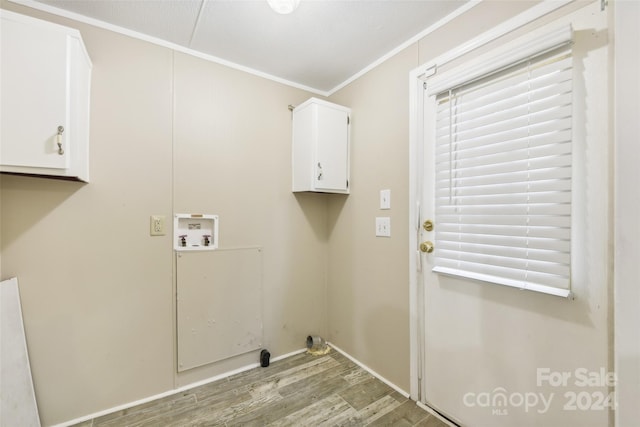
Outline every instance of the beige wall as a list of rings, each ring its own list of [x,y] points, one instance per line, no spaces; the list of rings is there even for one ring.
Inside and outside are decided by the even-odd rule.
[[[205,212],[220,215],[220,248],[263,246],[264,342],[273,357],[304,348],[307,334],[326,335],[327,198],[322,195],[293,195],[290,190],[291,115],[286,106],[303,102],[311,94],[141,41],[2,1],[2,7],[79,28],[93,63],[91,106],[91,182],[87,184],[21,176],[0,175],[2,278],[19,277],[26,332],[38,404],[43,424],[51,425],[124,404],[259,361],[256,352],[176,376],[174,336],[174,278],[171,227],[173,213]],[[166,215],[169,233],[162,237],[149,237],[149,215]]]
[[[21,291],[24,320],[37,400],[43,425],[53,424],[170,389],[173,385],[171,248],[168,237],[152,238],[148,236],[149,214],[171,214],[172,155],[171,138],[171,51],[113,34],[80,26],[93,62],[90,165],[91,185],[19,176],[1,176],[3,278],[18,276]]]
[[[202,212],[218,214],[220,219],[220,248],[263,246],[263,298],[265,347],[271,351],[272,357],[303,348],[308,334],[326,334],[326,295],[327,203],[322,194],[292,194],[291,189],[291,113],[287,108],[289,104],[297,105],[308,98],[309,94],[187,55],[175,53],[174,67],[174,213]],[[179,385],[224,372],[238,363],[225,362],[180,374]],[[254,353],[237,359],[254,364],[258,359]]]
[[[409,129],[408,72],[417,65],[418,49],[414,44],[329,99],[352,108],[351,147],[351,193],[348,197],[332,196],[329,206],[329,219],[331,235],[329,242],[329,339],[336,345],[403,389],[408,390],[409,378],[409,329],[408,314],[409,306],[408,267],[408,135]],[[391,238],[375,237],[375,216],[389,216],[391,220]],[[379,192],[383,189],[391,189],[391,210],[379,210]]]

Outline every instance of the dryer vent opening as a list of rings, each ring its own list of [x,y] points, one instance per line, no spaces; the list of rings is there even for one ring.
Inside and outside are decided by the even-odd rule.
[[[311,336],[311,335],[307,337],[306,344],[308,353],[314,355],[322,355],[326,354],[330,351],[330,347],[329,347],[324,339],[318,336]]]

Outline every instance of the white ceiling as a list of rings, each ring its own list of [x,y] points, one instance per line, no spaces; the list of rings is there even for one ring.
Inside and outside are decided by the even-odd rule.
[[[270,9],[265,0],[11,0],[51,11],[50,6],[150,36],[212,56],[219,59],[318,93],[328,94],[384,57],[433,26],[470,5],[467,0],[302,0],[297,10],[288,15],[280,15]]]

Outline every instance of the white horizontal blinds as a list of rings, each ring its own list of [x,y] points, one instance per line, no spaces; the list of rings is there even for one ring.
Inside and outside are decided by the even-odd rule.
[[[442,92],[436,98],[436,246],[434,271],[564,296],[569,296],[571,235],[572,63],[571,48],[567,45],[469,83]]]

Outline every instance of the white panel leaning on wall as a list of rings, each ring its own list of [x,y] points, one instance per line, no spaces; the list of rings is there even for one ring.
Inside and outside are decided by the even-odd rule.
[[[25,337],[17,277],[0,282],[0,421],[0,427],[20,426],[25,427],[40,426],[38,411],[33,385]]]

